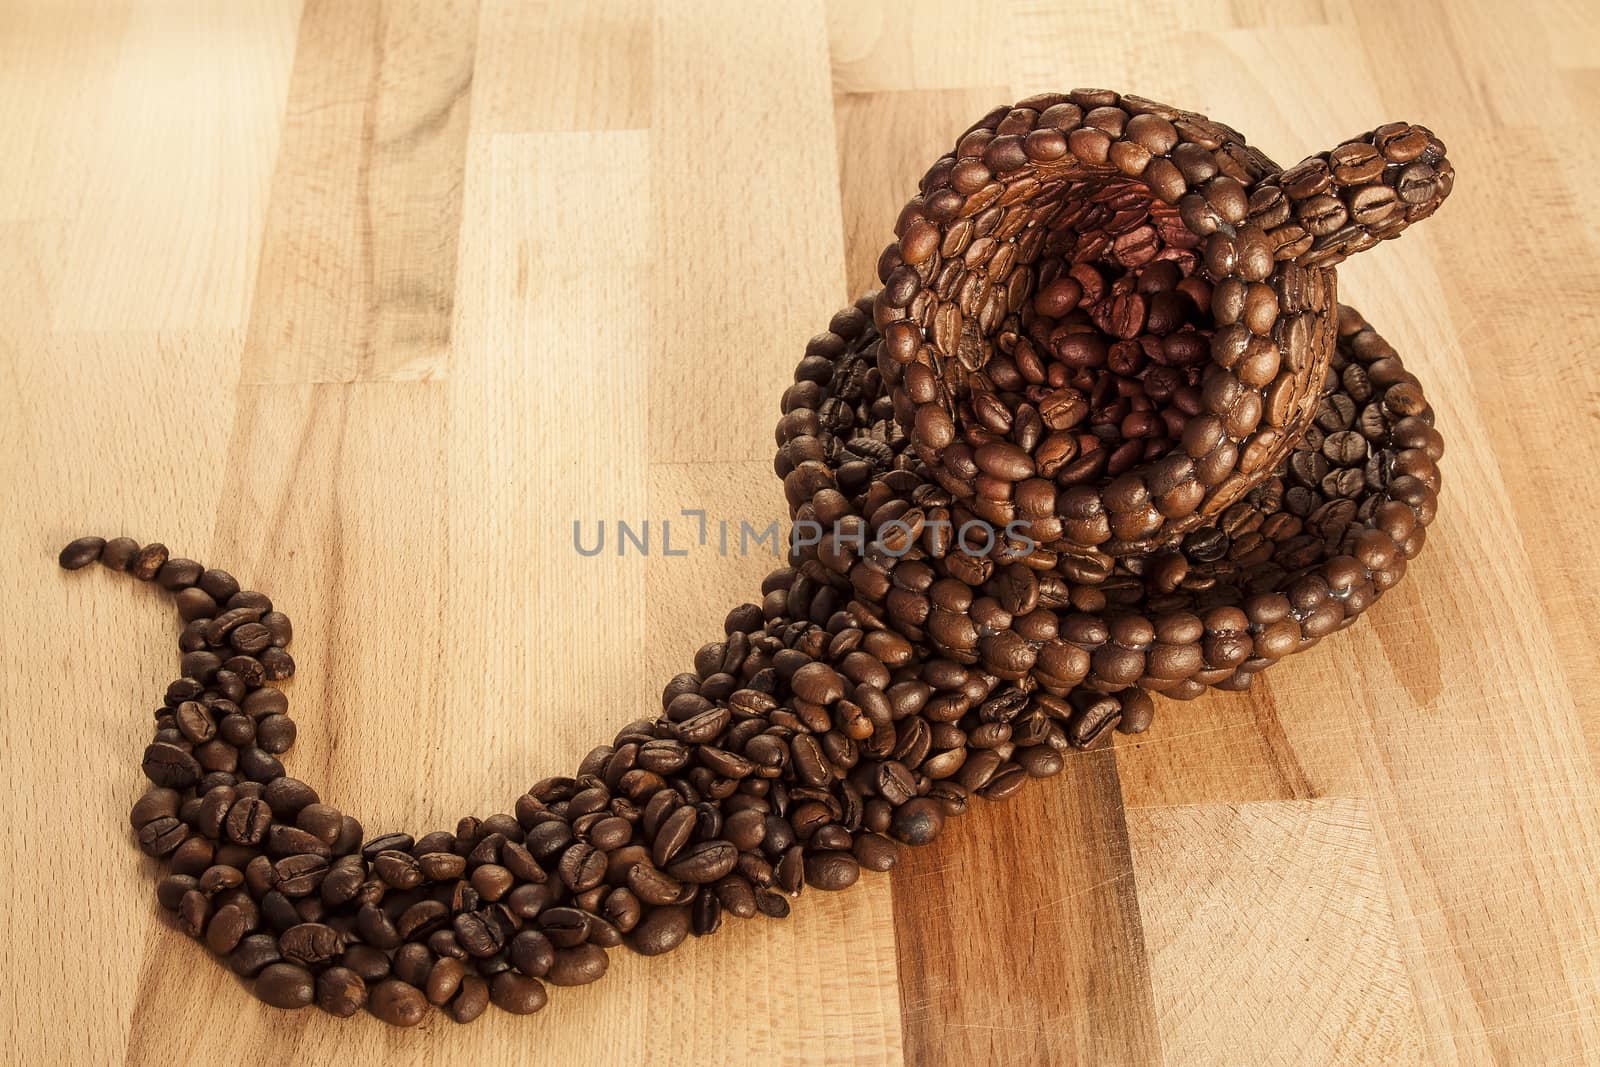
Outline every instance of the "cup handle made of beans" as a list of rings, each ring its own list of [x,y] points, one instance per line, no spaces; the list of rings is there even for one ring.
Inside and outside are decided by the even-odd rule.
[[[1405,123],[1391,123],[1320,153],[1263,180],[1251,194],[1250,217],[1268,233],[1278,260],[1293,260],[1301,266],[1327,268],[1399,234],[1410,225],[1431,215],[1450,193],[1455,175],[1442,142],[1426,127]]]

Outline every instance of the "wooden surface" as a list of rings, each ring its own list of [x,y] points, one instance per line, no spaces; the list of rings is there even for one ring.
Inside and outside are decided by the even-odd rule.
[[[5,3],[0,21],[0,532],[0,781],[0,1049],[6,1062],[611,1063],[1580,1064],[1600,1061],[1600,659],[1597,437],[1600,253],[1591,179],[1600,167],[1600,27],[1593,6],[1344,0],[1130,5],[626,2]],[[868,281],[897,209],[926,165],[991,104],[1073,85],[1104,85],[1196,108],[1238,127],[1283,163],[1391,118],[1428,122],[1448,143],[1460,175],[1452,203],[1418,232],[1341,268],[1341,287],[1424,378],[1448,443],[1444,505],[1419,566],[1356,628],[1271,672],[1255,692],[1163,707],[1150,733],[1070,760],[1063,775],[956,821],[939,844],[842,895],[806,894],[789,922],[747,921],[658,961],[618,954],[604,983],[555,993],[542,1016],[409,1031],[265,1009],[161,918],[126,824],[152,708],[175,667],[173,618],[157,592],[96,570],[65,576],[53,553],[80,531],[159,539],[269,592],[295,619],[300,741],[289,766],[373,829],[430,829],[496,810],[640,713],[771,564],[761,557],[577,558],[571,520],[777,516],[783,502],[770,465],[777,399],[805,340]]]

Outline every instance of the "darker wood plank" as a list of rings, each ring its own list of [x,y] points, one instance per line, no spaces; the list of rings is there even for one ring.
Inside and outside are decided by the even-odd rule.
[[[445,374],[450,337],[477,31],[476,0],[389,2],[366,0],[311,0],[302,17],[278,164],[275,170],[242,371],[244,383],[332,382],[431,379]]]
[[[1107,748],[1074,756],[1056,779],[1032,782],[1011,799],[995,805],[975,798],[969,813],[947,824],[945,836],[933,846],[912,851],[893,874],[903,1030],[908,1064],[1024,1063],[1035,1064],[1160,1063],[1161,1051],[1115,758]]]

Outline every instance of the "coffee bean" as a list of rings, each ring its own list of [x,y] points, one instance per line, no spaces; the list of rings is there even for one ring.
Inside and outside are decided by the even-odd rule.
[[[943,826],[943,812],[936,802],[925,799],[914,799],[902,805],[896,809],[891,822],[891,831],[896,838],[908,844],[915,845],[927,844],[936,838]]]
[[[1346,467],[1359,465],[1365,462],[1367,455],[1367,441],[1360,433],[1346,430],[1331,434],[1323,441],[1322,450],[1328,461],[1337,466]]]
[[[198,585],[220,603],[226,603],[229,599],[240,591],[239,583],[227,572],[215,569],[203,571]]]
[[[399,980],[419,989],[425,986],[432,969],[436,961],[430,949],[420,943],[408,943],[402,945],[395,951],[393,959],[393,975]]]
[[[700,884],[715,882],[731,872],[738,858],[738,850],[727,841],[713,840],[691,845],[682,852],[679,857],[665,868],[667,874],[682,881]]]
[[[59,566],[68,570],[80,569],[99,559],[107,544],[105,539],[91,536],[78,538],[65,546],[59,554]]]
[[[379,982],[371,989],[368,1001],[368,1010],[383,1022],[400,1027],[412,1027],[418,1025],[425,1017],[428,1011],[428,1003],[424,995],[417,987],[395,978],[391,978]]]
[[[820,889],[833,891],[845,889],[854,884],[859,879],[860,865],[849,852],[825,851],[809,853],[805,858],[805,878],[807,883]]]
[[[258,974],[254,988],[256,996],[264,1002],[277,1008],[294,1009],[304,1007],[312,1002],[315,990],[315,982],[311,971],[292,963],[276,962],[268,965]]]
[[[490,1001],[489,985],[483,979],[475,975],[468,975],[463,978],[461,988],[449,1005],[448,1011],[454,1021],[461,1023],[469,1023],[483,1014]]]
[[[99,559],[102,564],[113,571],[122,572],[129,568],[140,547],[134,539],[127,537],[116,537],[106,542],[100,553]]]
[[[259,622],[267,631],[270,645],[280,648],[286,647],[292,638],[292,625],[288,616],[280,612],[267,609],[261,616]]]
[[[791,685],[796,695],[813,703],[827,705],[843,698],[846,691],[844,678],[825,664],[812,662],[800,667],[791,680]]]
[[[156,542],[142,547],[129,564],[128,571],[136,578],[142,581],[152,581],[169,558],[167,547]]]
[[[228,636],[228,643],[234,650],[247,655],[255,655],[272,646],[272,634],[266,627],[257,622],[247,622],[232,630]]]
[[[573,948],[558,950],[547,972],[547,979],[551,984],[559,986],[575,986],[588,984],[601,978],[608,968],[608,959],[604,949],[592,944],[584,944]]]
[[[202,572],[201,566],[196,561],[180,558],[170,558],[158,569],[155,580],[164,588],[174,592],[194,586]]]
[[[646,904],[657,905],[669,904],[677,900],[682,892],[682,882],[651,866],[642,863],[631,865],[626,875],[629,888]]]
[[[343,940],[337,931],[322,923],[307,922],[299,924],[284,932],[279,939],[280,949],[285,959],[308,966],[318,966],[334,959],[343,951]]]
[[[174,744],[158,742],[146,747],[142,765],[144,773],[155,785],[178,790],[188,789],[198,782],[202,772],[200,766],[191,754]]]
[[[243,938],[229,956],[228,961],[229,969],[242,978],[252,978],[258,975],[266,968],[281,961],[276,938],[269,934],[253,934]]]
[[[424,880],[424,875],[417,858],[406,852],[390,850],[378,854],[373,861],[373,872],[391,887],[404,890],[421,885]]]
[[[162,816],[153,819],[142,826],[138,832],[137,836],[140,849],[148,855],[158,857],[169,855],[181,846],[188,837],[188,826],[174,817]]]
[[[259,689],[249,693],[242,705],[244,712],[258,721],[273,714],[286,714],[288,707],[287,696],[279,689]]]
[[[541,931],[525,929],[519,932],[512,940],[509,947],[509,955],[513,966],[529,977],[542,978],[550,971],[555,959],[555,950],[548,938]]]
[[[265,752],[275,755],[281,755],[294,747],[294,738],[298,732],[294,726],[294,721],[287,715],[266,715],[254,727],[254,741]]]
[[[358,943],[349,946],[341,958],[341,964],[359,976],[369,986],[381,980],[389,975],[391,967],[388,955],[372,946]]]
[[[265,681],[270,682],[284,681],[293,676],[296,667],[291,656],[280,647],[268,647],[260,653],[258,661],[263,672]]]
[[[223,831],[228,840],[243,845],[258,845],[264,840],[272,819],[271,809],[265,802],[256,797],[242,797],[231,806],[223,825]]]
[[[693,809],[686,806],[678,808],[666,817],[657,831],[652,850],[652,857],[657,866],[663,867],[674,858],[688,841],[693,831],[696,819]]]
[[[605,877],[606,861],[604,854],[587,844],[579,842],[570,846],[562,855],[558,868],[563,881],[575,894],[598,886]]]
[[[892,841],[878,833],[864,832],[857,837],[853,847],[853,853],[860,866],[870,871],[883,872],[890,870],[898,860],[898,853]]]
[[[788,899],[780,893],[767,891],[756,894],[756,906],[758,911],[770,918],[786,918],[790,913],[791,908]]]
[[[199,744],[212,740],[217,735],[217,727],[209,711],[196,701],[184,701],[176,710],[177,725],[181,733],[192,743]]]
[[[363,977],[348,967],[335,966],[321,972],[316,979],[315,999],[318,1006],[331,1015],[341,1018],[348,1018],[357,1013],[367,1003],[367,988]]]
[[[431,967],[424,988],[428,1001],[436,1007],[445,1005],[456,995],[467,972],[466,968],[459,960],[449,957],[438,959]]]
[[[641,955],[650,956],[666,953],[677,947],[688,935],[690,928],[690,909],[683,906],[652,907],[647,911],[634,931],[625,939],[630,948]]]
[[[130,822],[134,829],[138,829],[157,818],[176,816],[180,800],[180,794],[172,789],[157,787],[146,792],[133,806],[130,813]]]
[[[317,891],[329,870],[329,862],[324,856],[303,853],[285,857],[273,864],[276,890],[289,897],[305,897]]]
[[[544,1007],[548,999],[544,986],[539,980],[509,971],[504,971],[494,976],[490,986],[490,998],[496,1006],[512,1014],[525,1015],[536,1013]]]

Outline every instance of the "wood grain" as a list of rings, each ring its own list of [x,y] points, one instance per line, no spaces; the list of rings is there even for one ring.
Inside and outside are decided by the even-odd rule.
[[[1162,1047],[1168,1062],[1190,1064],[1371,1062],[1398,1065],[1422,1062],[1420,1030],[1367,811],[1356,800],[1164,807],[1131,811],[1128,822],[1136,863],[1143,928],[1156,990]]]
[[[0,22],[0,535],[14,551],[0,577],[0,974],[0,1056],[8,1063],[618,1063],[1580,1064],[1600,1061],[1600,815],[1596,518],[1600,226],[1585,206],[1600,155],[1600,17],[1592,5],[1318,0],[1125,5],[655,2],[11,0]],[[660,689],[775,563],[769,554],[719,551],[717,522],[762,526],[783,513],[770,427],[801,346],[871,278],[901,201],[955,136],[994,102],[1097,82],[1212,113],[1284,163],[1391,118],[1427,122],[1448,142],[1461,176],[1451,204],[1417,233],[1340,268],[1341,292],[1393,341],[1426,383],[1447,441],[1443,510],[1413,574],[1360,624],[1263,677],[1254,691],[1162,706],[1151,732],[1069,760],[1063,775],[954,821],[941,842],[844,894],[805,893],[788,922],[741,921],[660,961],[618,953],[605,983],[555,993],[542,1016],[406,1031],[267,1009],[157,912],[149,862],[126,839],[150,709],[173,669],[173,623],[157,593],[96,569],[63,576],[53,553],[78,532],[127,533],[230,568],[295,617],[299,738],[290,766],[373,829],[443,827],[468,810],[486,816],[659,703]],[[583,558],[572,549],[572,523],[651,522],[656,553]],[[685,509],[705,510],[711,537],[701,545]],[[665,520],[683,557],[659,552]]]

